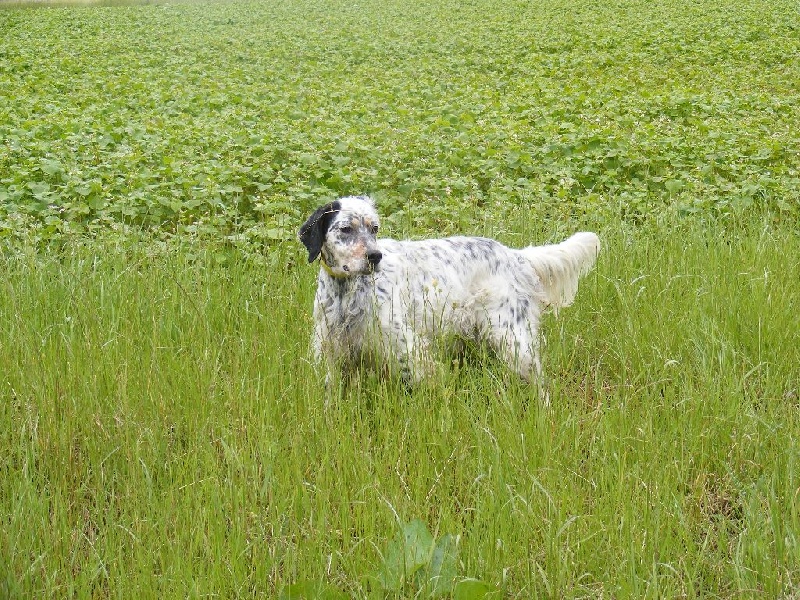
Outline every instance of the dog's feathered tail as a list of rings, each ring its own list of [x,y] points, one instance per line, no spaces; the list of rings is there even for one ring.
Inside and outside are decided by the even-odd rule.
[[[589,232],[579,232],[559,244],[526,247],[521,250],[533,265],[543,285],[547,303],[556,310],[561,307],[569,306],[573,301],[577,292],[579,279],[593,267],[600,250],[600,240],[596,234]]]

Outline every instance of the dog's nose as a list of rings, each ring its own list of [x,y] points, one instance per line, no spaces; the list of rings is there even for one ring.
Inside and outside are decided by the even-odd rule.
[[[382,258],[382,253],[377,250],[374,250],[367,252],[366,257],[370,265],[374,267],[378,265]]]

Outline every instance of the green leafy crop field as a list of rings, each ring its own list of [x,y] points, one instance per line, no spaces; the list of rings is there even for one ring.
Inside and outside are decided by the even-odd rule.
[[[676,598],[797,598],[800,594],[800,18],[796,1],[595,1],[234,1],[71,6],[0,4],[0,598]],[[353,192],[376,196],[387,236],[427,237],[451,233],[490,235],[512,245],[552,242],[581,228],[598,231],[604,247],[596,268],[582,283],[574,306],[545,321],[544,369],[550,405],[481,350],[412,391],[366,372],[330,404],[308,353],[317,265],[307,265],[295,232],[309,211],[324,201]]]
[[[255,232],[269,239],[289,239],[300,213],[325,196],[370,192],[382,194],[384,212],[424,227],[448,225],[454,208],[466,203],[571,204],[641,216],[668,204],[682,211],[728,212],[757,204],[797,217],[798,191],[800,40],[795,2],[504,2],[291,2],[171,4],[128,7],[7,10],[0,12],[3,43],[0,52],[0,231],[15,225],[8,215],[31,214],[54,226],[63,221],[87,226],[98,219],[143,223],[184,222],[229,211],[265,225]],[[414,215],[403,214],[410,201],[421,204]]]

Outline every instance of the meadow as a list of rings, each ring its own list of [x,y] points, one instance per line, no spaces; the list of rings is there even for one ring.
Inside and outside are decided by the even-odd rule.
[[[279,3],[235,1],[114,6],[0,6],[0,541],[0,597],[509,598],[796,598],[800,593],[800,103],[800,31],[794,2],[636,1],[530,3],[300,0]],[[307,265],[295,231],[316,204],[349,193],[372,193],[384,217],[384,235],[418,237],[455,233],[489,235],[511,245],[553,242],[579,229],[597,230],[605,247],[595,270],[583,281],[574,306],[546,319],[544,361],[550,405],[481,350],[412,392],[367,372],[335,402],[326,404],[320,375],[308,359],[316,265]]]

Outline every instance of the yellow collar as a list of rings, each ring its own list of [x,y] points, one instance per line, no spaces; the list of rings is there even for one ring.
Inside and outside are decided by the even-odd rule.
[[[348,276],[345,274],[339,273],[335,273],[325,261],[320,253],[320,262],[323,268],[330,277],[337,279],[342,279]]]

